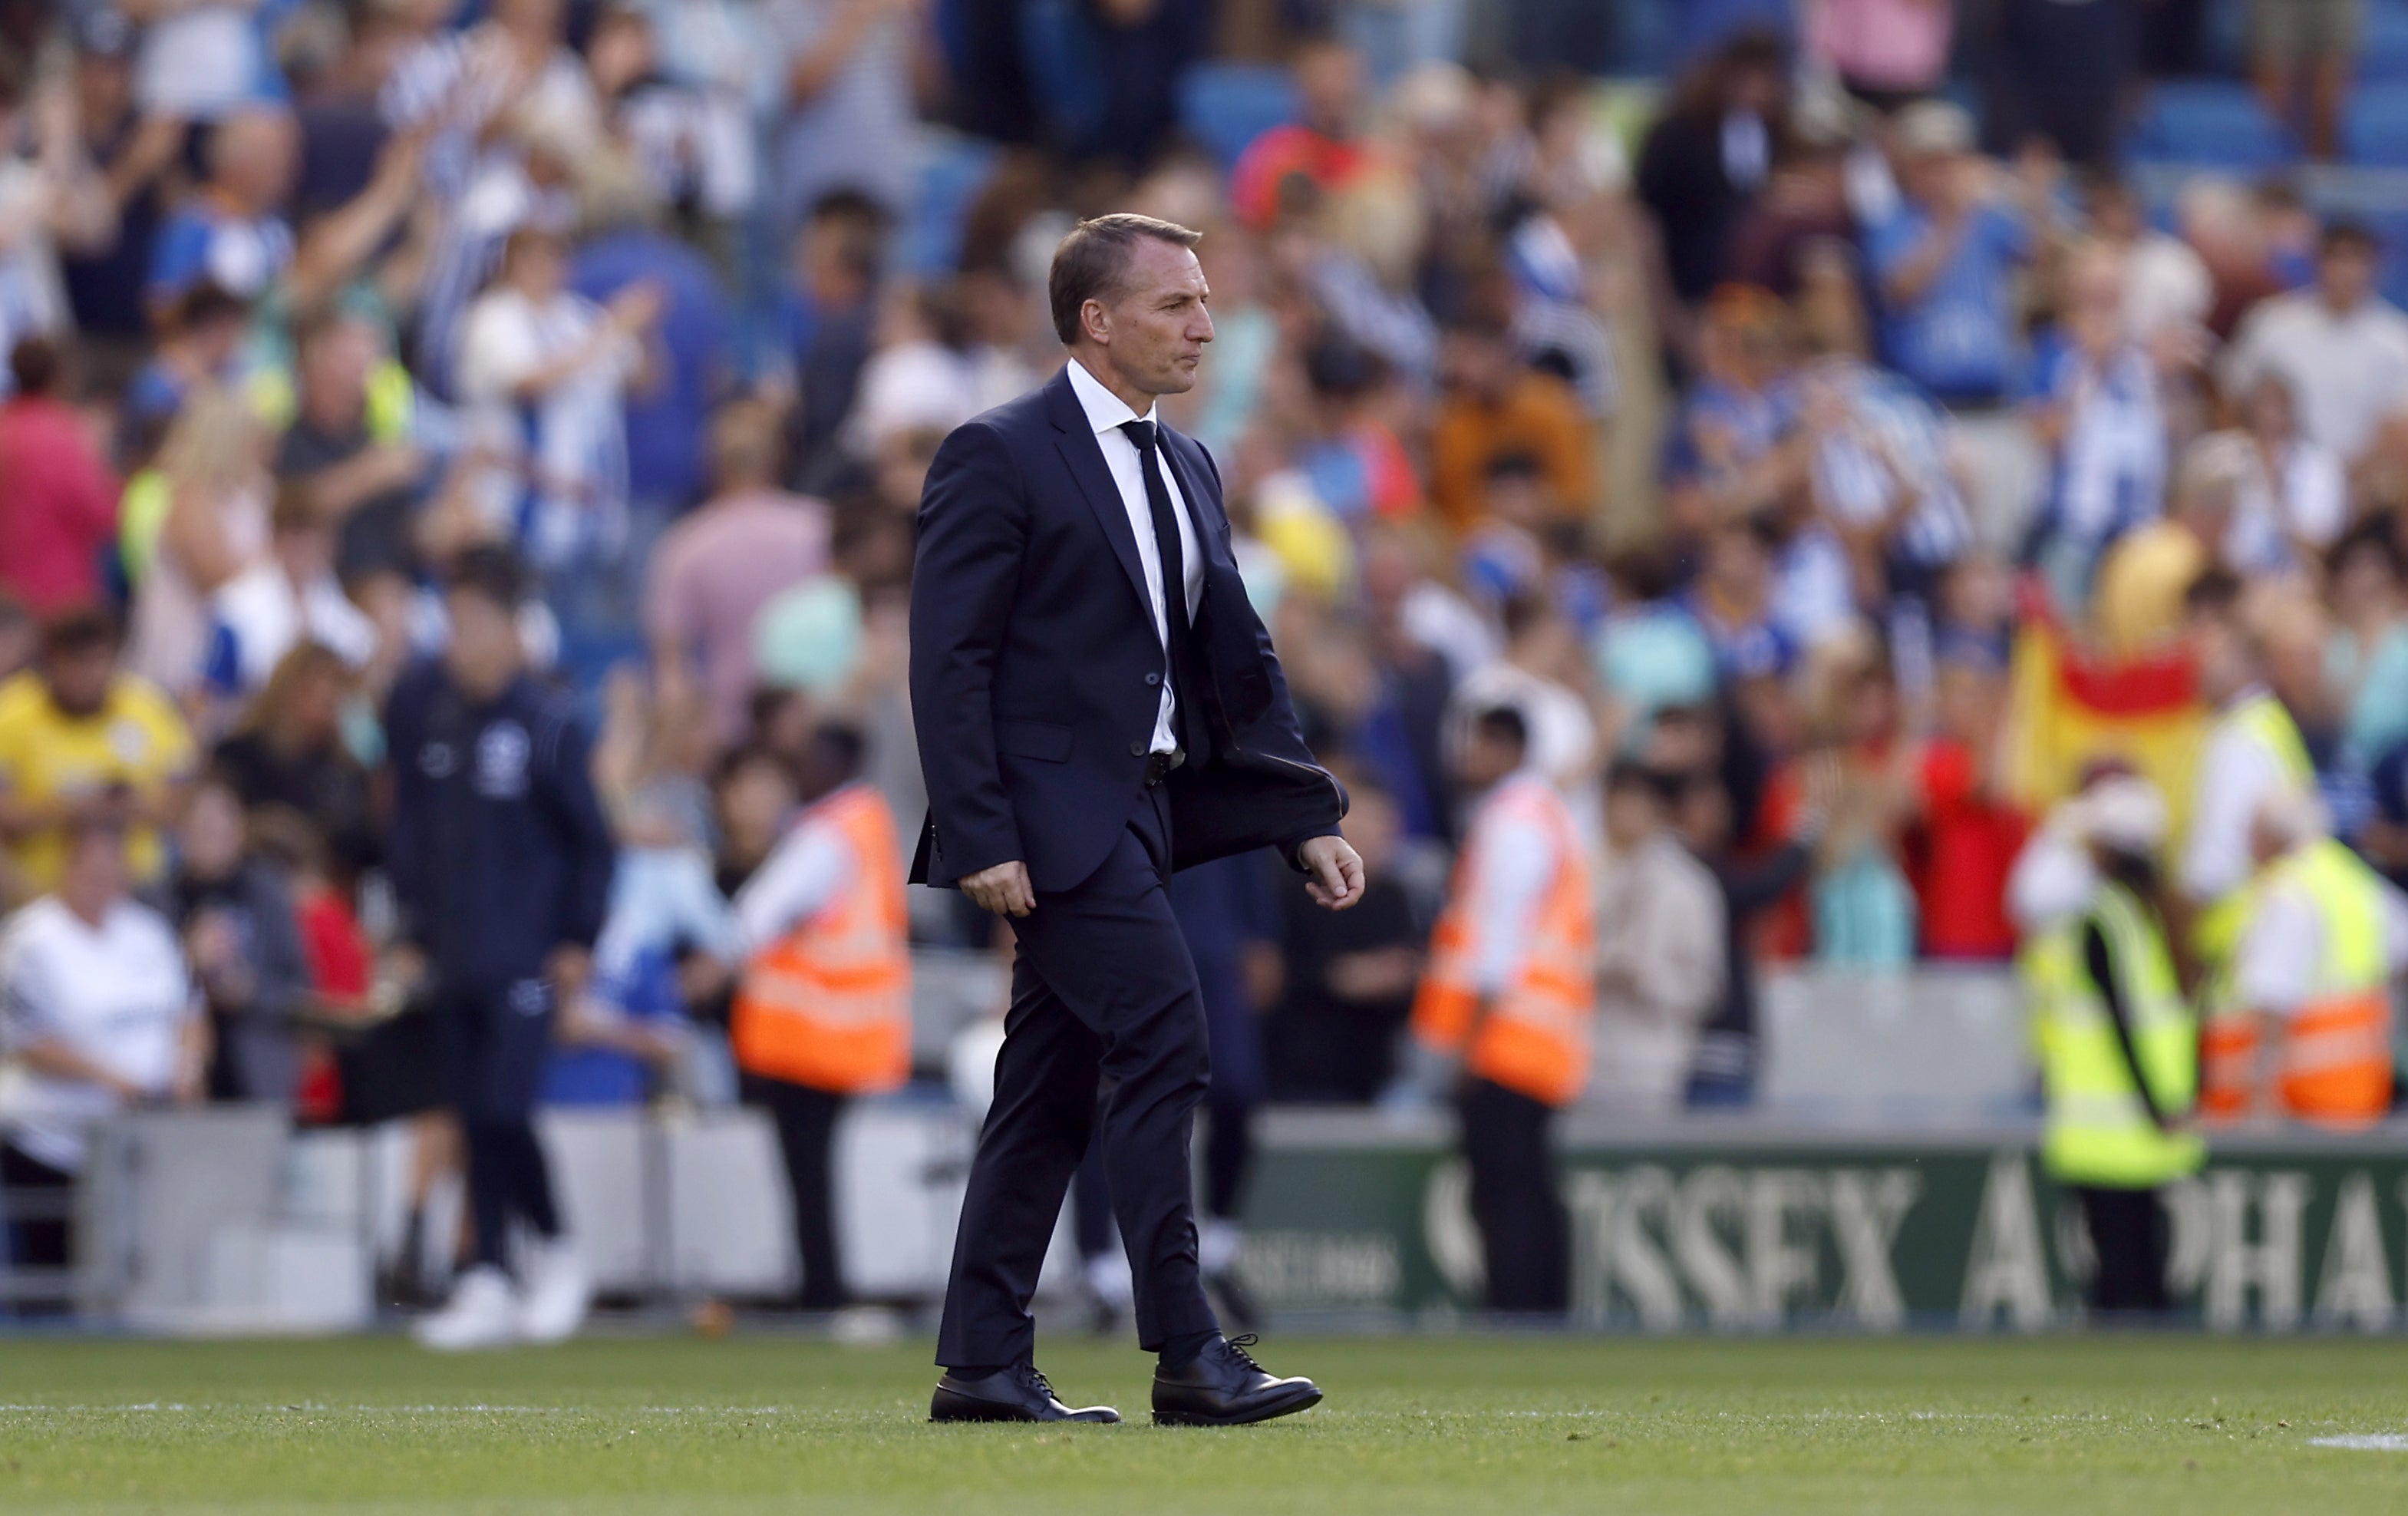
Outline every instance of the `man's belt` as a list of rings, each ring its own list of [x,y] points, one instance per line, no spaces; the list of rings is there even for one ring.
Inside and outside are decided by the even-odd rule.
[[[1168,773],[1178,768],[1185,761],[1184,749],[1175,749],[1168,752],[1152,752],[1147,755],[1144,781],[1147,787],[1158,787],[1165,782]]]

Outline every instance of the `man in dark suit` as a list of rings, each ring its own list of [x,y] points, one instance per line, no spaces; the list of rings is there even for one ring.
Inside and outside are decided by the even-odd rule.
[[[1327,908],[1350,907],[1363,895],[1362,861],[1339,833],[1346,796],[1301,741],[1280,667],[1236,569],[1216,467],[1205,449],[1155,420],[1155,397],[1189,390],[1213,329],[1193,231],[1149,218],[1114,214],[1080,224],[1058,249],[1050,279],[1051,310],[1071,361],[1043,387],[958,427],[937,454],[924,485],[911,607],[911,698],[930,806],[911,879],[962,889],[981,907],[1013,918],[1017,941],[1012,999],[990,1109],[968,1186],[939,1346],[934,1420],[1118,1421],[1110,1408],[1068,1408],[1035,1370],[1029,1301],[1066,1191],[1096,1123],[1099,1080],[1113,1081],[1100,1116],[1110,1191],[1133,1271],[1140,1344],[1160,1355],[1152,1398],[1156,1422],[1221,1425],[1301,1411],[1321,1398],[1310,1379],[1273,1378],[1221,1334],[1200,1280],[1189,1161],[1190,1119],[1209,1083],[1206,1026],[1197,973],[1164,888],[1175,868],[1274,846]]]

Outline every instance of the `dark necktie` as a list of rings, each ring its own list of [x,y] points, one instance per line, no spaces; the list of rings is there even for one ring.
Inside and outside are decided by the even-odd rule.
[[[1182,666],[1190,649],[1190,629],[1181,532],[1161,467],[1156,424],[1139,418],[1120,426],[1140,453],[1148,504],[1157,549],[1160,584],[1168,628],[1165,669],[1173,693],[1175,729],[1193,760],[1199,760],[1204,748],[1201,713],[1191,698],[1193,684]]]
[[[1121,429],[1135,445],[1140,456],[1145,491],[1157,548],[1160,583],[1168,630],[1168,644],[1177,648],[1189,631],[1182,540],[1176,516],[1161,469],[1155,423],[1140,418],[1122,425]]]

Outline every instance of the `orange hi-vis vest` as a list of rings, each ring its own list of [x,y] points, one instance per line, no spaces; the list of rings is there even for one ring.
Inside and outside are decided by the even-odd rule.
[[[749,1073],[837,1093],[864,1094],[897,1088],[910,1075],[911,1027],[906,895],[897,834],[891,811],[876,788],[858,783],[839,790],[806,812],[802,824],[832,825],[841,832],[853,857],[854,870],[835,900],[753,957],[746,968],[731,1012],[731,1040],[738,1065]]]
[[[2287,1019],[2279,1035],[2275,1075],[2277,1099],[2285,1116],[2319,1125],[2346,1129],[2372,1124],[2387,1113],[2392,1094],[2391,1014],[2382,885],[2376,875],[2343,845],[2328,837],[2297,849],[2270,864],[2252,890],[2259,901],[2277,888],[2297,888],[2314,903],[2322,939],[2310,997]],[[2202,1032],[2203,1109],[2213,1119],[2230,1119],[2248,1111],[2260,1057],[2259,1018],[2252,1013],[2214,1018]]]
[[[1596,913],[1587,851],[1564,800],[1550,785],[1532,776],[1506,780],[1484,806],[1455,871],[1447,903],[1433,931],[1428,963],[1417,992],[1411,1023],[1416,1039],[1445,1053],[1463,1052],[1467,1072],[1550,1105],[1560,1106],[1575,1099],[1586,1082],[1590,1059],[1590,1025],[1595,1010]],[[1535,824],[1553,841],[1554,872],[1539,900],[1521,964],[1481,1016],[1481,994],[1475,976],[1482,951],[1473,865],[1483,855],[1485,833],[1508,817]]]

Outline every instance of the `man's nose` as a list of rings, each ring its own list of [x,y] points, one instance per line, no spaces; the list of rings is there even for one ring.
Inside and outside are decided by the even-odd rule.
[[[1208,344],[1215,339],[1215,328],[1209,311],[1199,309],[1197,319],[1191,324],[1187,334],[1190,340]]]

